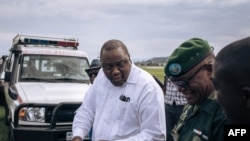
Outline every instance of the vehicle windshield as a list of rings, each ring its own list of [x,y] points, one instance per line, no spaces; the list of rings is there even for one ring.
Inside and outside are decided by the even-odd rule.
[[[20,81],[68,81],[66,82],[73,81],[77,82],[82,81],[88,81],[89,79],[87,74],[85,71],[86,68],[90,68],[88,63],[87,58],[81,57],[72,57],[63,56],[33,55],[24,55],[22,60],[20,64],[21,65],[20,76]]]

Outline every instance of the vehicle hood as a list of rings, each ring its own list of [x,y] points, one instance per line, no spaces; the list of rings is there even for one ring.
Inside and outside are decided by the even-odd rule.
[[[20,83],[16,85],[16,88],[18,92],[18,98],[21,104],[22,103],[48,103],[55,104],[63,102],[82,102],[83,99],[86,93],[90,86],[90,84],[84,83]]]

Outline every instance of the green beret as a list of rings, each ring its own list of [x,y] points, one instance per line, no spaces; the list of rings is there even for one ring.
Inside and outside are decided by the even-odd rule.
[[[187,72],[209,55],[213,50],[212,46],[211,48],[207,41],[200,38],[192,38],[184,42],[177,48],[176,48],[168,58],[167,64],[166,65],[164,69],[166,76],[171,77],[178,77],[186,73]]]

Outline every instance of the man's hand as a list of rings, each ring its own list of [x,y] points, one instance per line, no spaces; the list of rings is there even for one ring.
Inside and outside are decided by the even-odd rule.
[[[77,136],[76,136],[71,140],[74,141],[83,141],[81,137]]]

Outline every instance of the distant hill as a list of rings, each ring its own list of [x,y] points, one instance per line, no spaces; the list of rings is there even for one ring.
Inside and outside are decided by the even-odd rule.
[[[153,58],[143,61],[135,61],[134,63],[139,66],[165,66],[165,65],[167,61],[168,57],[153,57]]]

